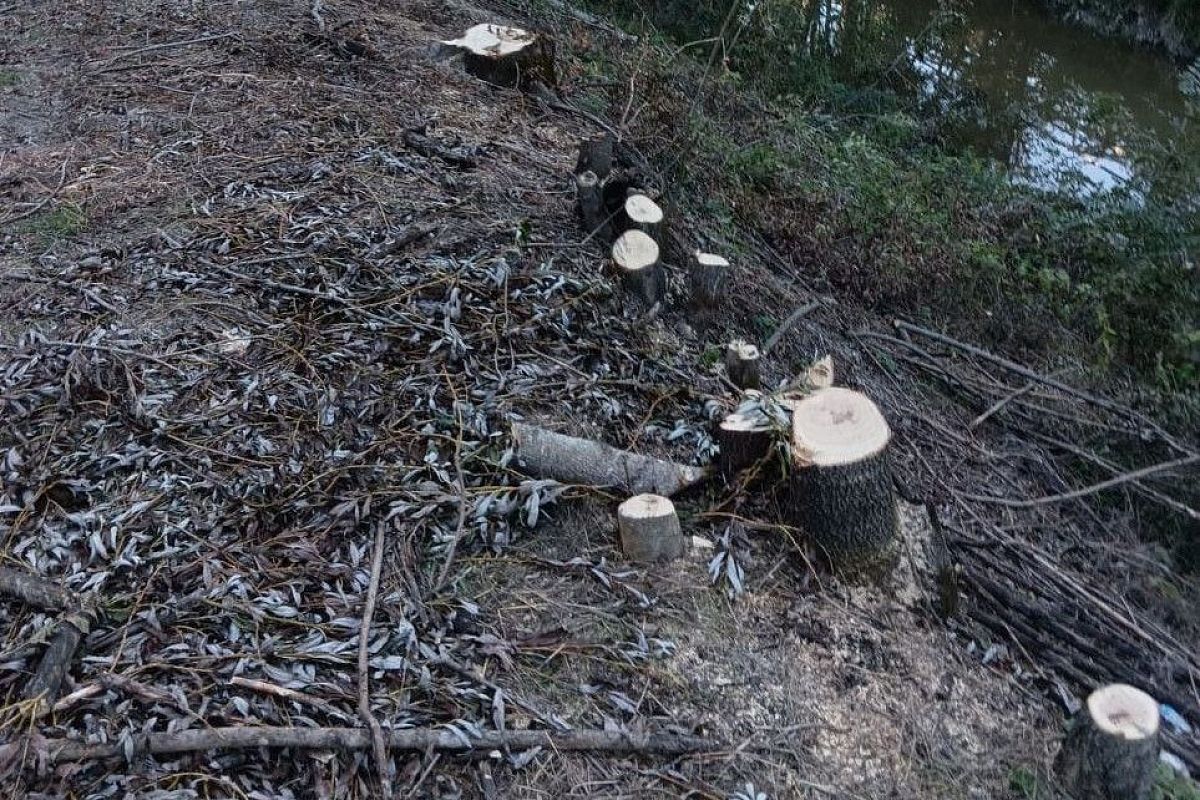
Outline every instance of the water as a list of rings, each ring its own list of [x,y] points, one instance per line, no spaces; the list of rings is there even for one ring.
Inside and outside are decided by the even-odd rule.
[[[841,31],[841,16],[851,20],[856,5],[891,17],[893,27],[903,38],[900,57],[910,64],[918,93],[928,104],[951,120],[952,137],[1008,164],[1015,181],[1046,189],[1065,189],[1084,195],[1124,186],[1136,191],[1154,179],[1162,147],[1181,149],[1200,123],[1200,65],[1184,70],[1163,55],[1062,22],[1031,0],[975,0],[954,4],[955,16],[935,0],[846,0],[828,3],[830,30]]]

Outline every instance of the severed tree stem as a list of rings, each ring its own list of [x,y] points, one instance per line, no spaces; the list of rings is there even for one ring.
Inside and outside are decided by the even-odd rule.
[[[392,731],[386,735],[389,750],[411,751],[479,752],[499,749],[522,750],[538,747],[565,752],[593,752],[617,755],[662,755],[673,756],[716,751],[720,744],[700,737],[676,734],[589,730],[558,732],[526,730],[514,731],[486,731],[480,737],[469,738],[443,729],[418,728]],[[243,726],[145,734],[134,736],[135,752],[157,755],[224,749],[283,748],[365,750],[372,746],[370,733],[360,728],[251,727]],[[26,748],[36,748],[48,764],[117,758],[125,756],[124,743],[89,744],[72,740],[23,737],[0,746],[0,763],[7,763]]]
[[[390,762],[387,755],[387,749],[381,726],[371,710],[368,655],[369,645],[369,635],[374,613],[381,574],[385,539],[383,524],[376,524],[370,579],[359,634],[357,674],[358,688],[358,712],[370,730],[373,754],[383,799],[390,800],[393,796]]]
[[[22,570],[5,567],[0,567],[0,594],[14,598],[44,610],[52,611],[76,608],[78,603],[68,592],[44,578]]]
[[[518,460],[528,474],[574,484],[620,488],[633,493],[652,493],[669,496],[700,482],[708,477],[706,470],[621,450],[599,442],[569,436],[522,423],[514,423],[512,430]]]

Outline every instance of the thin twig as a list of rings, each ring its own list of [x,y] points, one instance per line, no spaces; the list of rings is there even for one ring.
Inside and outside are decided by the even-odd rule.
[[[120,53],[111,58],[106,64],[111,64],[121,59],[148,52],[187,46],[229,38],[238,35],[233,32],[221,33],[189,39],[151,45]]]
[[[1031,508],[1081,498],[1123,484],[1200,462],[1200,454],[1198,454],[1151,466],[1123,474],[1102,482],[1070,492],[1033,499],[1017,500],[1002,497],[961,493],[963,498],[975,501],[1000,505],[1011,508]]]
[[[1029,382],[1023,386],[1009,393],[997,401],[981,414],[969,423],[968,429],[973,430],[999,411],[1010,402],[1018,398],[1031,390],[1034,386],[1034,382]]]
[[[778,343],[787,332],[803,317],[821,307],[821,301],[813,301],[797,309],[781,324],[763,346],[761,353],[765,357]]]
[[[370,579],[359,636],[357,679],[358,687],[358,710],[370,731],[373,754],[384,800],[391,800],[393,793],[391,770],[385,741],[381,726],[371,710],[368,657],[370,628],[372,623],[381,574],[385,539],[385,524],[376,524]]]

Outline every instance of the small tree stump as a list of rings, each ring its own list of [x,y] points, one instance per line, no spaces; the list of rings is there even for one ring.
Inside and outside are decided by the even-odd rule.
[[[442,44],[462,50],[466,72],[491,84],[511,88],[528,89],[539,83],[551,87],[557,86],[553,44],[547,37],[516,28],[486,23],[471,27],[461,38],[443,42]]]
[[[602,186],[597,174],[591,171],[584,171],[576,176],[577,201],[584,228],[588,235],[606,241],[610,240],[610,229],[604,199]]]
[[[740,389],[757,389],[760,383],[759,370],[760,353],[757,347],[743,340],[738,339],[729,343],[727,347],[724,362],[729,379]]]
[[[659,262],[660,251],[657,242],[643,231],[632,230],[624,232],[612,246],[612,258],[620,272],[623,285],[632,294],[639,298],[648,306],[652,306],[666,295],[665,276]]]
[[[576,175],[589,171],[594,173],[601,182],[607,178],[612,170],[614,157],[614,140],[610,133],[605,132],[581,141],[576,166],[574,171]]]
[[[653,494],[640,494],[625,501],[618,507],[618,525],[623,553],[632,560],[646,562],[676,559],[684,553],[686,543],[673,504],[668,498]]]
[[[862,393],[832,386],[815,392],[793,403],[791,457],[793,469],[789,504],[794,521],[804,529],[835,567],[853,570],[883,566],[889,559],[898,527],[898,513],[887,452],[891,431],[875,404]]]
[[[724,257],[715,254],[705,253],[697,250],[694,254],[689,272],[689,288],[693,305],[702,308],[718,307],[724,300],[730,264]]]
[[[660,206],[647,196],[641,193],[631,192],[625,201],[623,210],[630,229],[642,231],[658,242],[659,238],[659,228],[665,216]]]
[[[1125,684],[1113,684],[1098,689],[1088,697],[1085,707],[1076,715],[1055,762],[1056,770],[1065,787],[1073,796],[1082,800],[1146,800],[1150,795],[1159,753],[1159,711],[1157,702],[1145,692]]]
[[[737,413],[728,414],[719,424],[716,433],[716,439],[719,449],[717,460],[718,471],[727,482],[733,480],[739,472],[767,458],[770,454],[772,440],[771,431],[764,421],[748,415]]]

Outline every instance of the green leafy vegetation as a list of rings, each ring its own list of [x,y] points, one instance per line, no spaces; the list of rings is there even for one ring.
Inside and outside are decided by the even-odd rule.
[[[1020,800],[1038,800],[1045,797],[1047,793],[1042,790],[1042,786],[1034,771],[1026,767],[1016,767],[1009,772],[1009,788]]]
[[[1151,792],[1151,800],[1200,800],[1200,787],[1194,782],[1180,775],[1165,764],[1159,764],[1156,773],[1154,785]]]
[[[54,209],[37,214],[29,219],[24,226],[24,231],[36,235],[43,246],[48,246],[56,241],[69,238],[83,231],[87,224],[87,218],[83,208],[73,204],[64,204]]]
[[[20,79],[19,75],[16,71],[7,69],[0,69],[0,88],[16,85]]]

